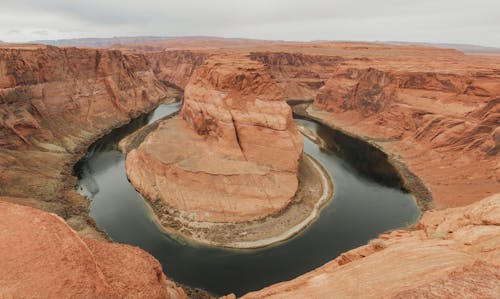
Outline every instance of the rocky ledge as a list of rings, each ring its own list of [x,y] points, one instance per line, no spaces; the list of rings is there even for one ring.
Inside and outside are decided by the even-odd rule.
[[[230,247],[259,247],[283,240],[295,234],[311,222],[319,209],[331,197],[332,187],[328,174],[317,162],[302,152],[303,148],[302,138],[293,121],[291,109],[285,102],[281,91],[260,62],[250,60],[247,56],[233,55],[213,56],[197,69],[186,87],[184,101],[180,115],[161,121],[150,128],[123,141],[121,146],[127,154],[126,163],[128,177],[132,183],[151,203],[163,226],[169,231],[201,243]]]
[[[0,197],[0,255],[2,259],[0,270],[0,298],[169,298],[174,299],[187,298],[184,291],[166,278],[158,261],[141,249],[130,246],[98,241],[81,237],[66,224],[62,218],[36,209],[7,202],[19,199]]]
[[[437,211],[426,212],[414,230],[397,230],[381,235],[368,244],[342,254],[337,258],[318,268],[291,281],[280,283],[246,295],[241,298],[362,298],[496,298],[500,292],[500,193],[468,206]]]

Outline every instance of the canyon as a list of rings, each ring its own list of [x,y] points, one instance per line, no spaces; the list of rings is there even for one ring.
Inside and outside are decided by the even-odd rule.
[[[67,258],[57,254],[57,241],[78,255],[79,270],[67,280],[78,281],[88,296],[124,296],[117,286],[129,284],[131,276],[142,278],[127,293],[136,298],[146,295],[137,292],[144,285],[151,286],[151,295],[163,298],[183,298],[184,292],[165,277],[157,261],[140,249],[111,243],[88,215],[88,201],[74,190],[76,179],[71,173],[72,167],[98,137],[165,102],[185,96],[181,114],[159,122],[135,148],[127,148],[127,172],[135,187],[153,199],[154,188],[146,191],[146,183],[156,174],[146,173],[136,177],[130,171],[146,159],[151,170],[164,174],[170,162],[180,163],[179,152],[188,155],[182,171],[234,170],[256,174],[272,170],[273,180],[284,180],[288,190],[278,190],[276,204],[257,205],[244,195],[242,202],[250,204],[235,206],[231,213],[218,213],[189,215],[191,220],[222,222],[239,219],[252,220],[282,210],[298,189],[299,158],[302,151],[299,133],[291,123],[291,109],[283,101],[297,102],[308,100],[297,113],[373,145],[388,156],[425,212],[418,223],[409,230],[396,230],[381,235],[368,244],[347,252],[317,269],[289,281],[270,286],[243,296],[248,298],[339,297],[456,297],[461,295],[494,298],[500,291],[499,253],[500,185],[500,57],[493,55],[467,55],[456,50],[417,46],[402,46],[362,43],[283,43],[273,42],[231,46],[198,42],[168,49],[163,44],[120,46],[120,50],[64,48],[48,46],[3,44],[0,48],[0,159],[1,233],[2,243],[15,243],[16,247],[1,247],[1,255],[9,257],[9,267],[28,262],[44,252],[48,258],[37,269],[37,276],[48,277],[45,285],[54,284]],[[27,271],[16,276],[0,278],[0,285],[6,296],[19,296],[43,289],[43,285],[13,289],[11,280],[29,280]],[[198,178],[184,174],[178,176],[191,180],[184,191],[201,193]],[[217,189],[217,181],[229,173],[223,172],[206,179],[204,187]],[[131,263],[120,263],[112,256],[122,255]],[[214,157],[213,161],[196,158],[201,156]],[[41,252],[29,251],[32,246],[40,247]],[[236,189],[231,196],[246,193]]]

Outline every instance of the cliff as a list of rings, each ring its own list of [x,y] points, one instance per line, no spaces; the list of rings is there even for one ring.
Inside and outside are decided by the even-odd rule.
[[[53,212],[63,217],[77,230],[95,235],[91,222],[86,213],[88,201],[73,190],[77,179],[71,175],[73,165],[84,153],[87,147],[100,136],[114,128],[127,122],[132,118],[154,107],[164,98],[179,96],[171,89],[167,88],[156,79],[144,56],[135,54],[125,55],[118,51],[113,51],[26,45],[0,47],[0,182],[0,195],[26,199],[20,203]]]
[[[318,91],[332,75],[338,65],[342,60],[340,56],[320,55],[314,55],[297,52],[273,52],[268,51],[264,52],[250,52],[250,58],[263,63],[272,76],[273,76],[284,93],[284,97],[288,100],[307,100],[314,99]]]
[[[390,233],[381,235],[368,244],[344,253],[337,258],[314,270],[290,281],[277,284],[246,295],[241,298],[412,298],[495,298],[500,291],[500,195],[496,194],[468,206],[425,213],[415,230],[396,230]]]
[[[173,84],[179,88],[184,89],[195,69],[203,63],[205,59],[209,56],[209,52],[185,50],[166,50],[159,52],[154,52],[144,53],[149,62],[155,75],[159,80]]]
[[[63,219],[55,215],[31,208],[10,203],[2,200],[16,201],[15,199],[0,197],[0,254],[2,258],[2,267],[0,267],[0,297],[5,298],[161,298],[168,299],[187,298],[184,292],[172,282],[167,280],[158,261],[139,248],[82,238],[65,223]]]
[[[340,67],[318,94],[310,113],[337,127],[370,140],[395,156],[423,181],[431,191],[436,205],[439,208],[469,204],[500,190],[500,167],[498,160],[500,145],[500,73],[491,72],[462,72],[450,70],[446,72],[426,72],[408,69],[388,70],[370,67]]]

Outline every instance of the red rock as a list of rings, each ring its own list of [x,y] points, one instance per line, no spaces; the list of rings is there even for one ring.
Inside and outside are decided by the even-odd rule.
[[[409,169],[419,177],[431,191],[437,207],[461,206],[500,190],[500,176],[498,176],[498,149],[500,145],[495,135],[500,121],[500,84],[492,83],[499,79],[499,75],[481,75],[464,73],[460,71],[440,73],[400,70],[408,67],[402,63],[396,71],[371,68],[347,67],[339,68],[336,73],[319,92],[314,105],[329,113],[313,108],[309,109],[312,115],[318,117],[328,123],[352,134],[379,141],[372,141],[407,165]],[[481,86],[481,93],[477,95],[477,86]]]
[[[113,128],[126,123],[133,117],[153,108],[164,98],[175,97],[178,93],[158,82],[143,55],[135,54],[125,55],[118,51],[65,48],[26,45],[18,46],[8,45],[0,48],[0,194],[20,198],[32,198],[26,204],[59,214],[67,219],[73,218],[74,228],[90,231],[92,227],[91,222],[86,215],[88,201],[73,190],[77,180],[71,175],[73,165],[85,152],[88,146],[99,137]]]
[[[181,88],[184,89],[196,68],[202,64],[209,54],[206,52],[201,51],[179,50],[173,50],[169,51],[166,51],[147,53],[146,57],[150,63],[157,78],[165,82],[172,83]]]
[[[158,261],[140,249],[126,245],[114,244],[81,238],[58,216],[35,209],[5,202],[0,197],[0,255],[2,259],[0,270],[0,298],[173,298],[187,298],[182,290],[167,280]]]
[[[186,88],[183,106],[179,117],[161,122],[157,129],[148,135],[139,147],[128,154],[126,162],[127,173],[134,186],[154,202],[161,200],[168,206],[184,212],[194,221],[223,222],[238,222],[254,220],[276,213],[285,208],[295,194],[298,184],[297,176],[299,159],[302,152],[302,139],[293,122],[291,109],[284,101],[280,90],[261,64],[240,56],[212,57],[197,69]]]
[[[364,246],[351,250],[321,267],[290,281],[276,284],[259,291],[249,293],[241,298],[409,298],[424,297],[455,298],[460,297],[495,298],[500,291],[500,227],[498,221],[500,217],[500,193],[465,207],[425,213],[419,225],[420,229],[382,239],[377,239]]]

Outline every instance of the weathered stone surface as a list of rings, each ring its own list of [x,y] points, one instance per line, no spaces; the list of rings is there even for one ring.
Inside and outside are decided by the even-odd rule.
[[[209,54],[209,52],[188,50],[165,50],[165,51],[146,53],[145,55],[151,65],[153,71],[157,78],[162,81],[172,83],[181,88],[184,89],[196,68],[202,64]]]
[[[336,73],[319,92],[314,105],[329,112],[325,113],[315,108],[309,108],[310,114],[346,131],[372,140],[386,151],[400,157],[410,170],[423,180],[432,193],[437,207],[461,206],[472,202],[500,190],[500,171],[498,159],[500,145],[497,134],[500,121],[500,75],[456,72],[426,72],[407,70],[383,70],[374,68],[344,67],[338,69]]]
[[[291,109],[283,100],[282,92],[261,64],[237,55],[210,58],[198,68],[186,87],[183,106],[179,117],[160,122],[158,128],[148,135],[139,147],[128,154],[126,163],[128,176],[135,187],[153,201],[161,200],[167,205],[185,213],[192,221],[223,222],[240,222],[254,220],[278,213],[286,207],[296,193],[298,184],[297,176],[299,159],[302,153],[302,139],[293,122]]]
[[[340,56],[320,55],[315,55],[299,53],[281,52],[252,52],[250,55],[251,59],[262,62],[277,81],[278,85],[284,92],[284,97],[288,100],[310,100],[314,99],[318,91],[332,75],[342,60]]]
[[[76,180],[71,174],[73,164],[83,155],[88,145],[100,136],[115,127],[127,122],[133,117],[153,108],[163,99],[178,95],[171,89],[167,88],[156,79],[144,56],[136,54],[125,55],[118,51],[98,50],[25,45],[17,46],[8,45],[0,48],[0,195],[33,199],[24,203],[56,213],[64,218],[79,217],[83,219],[70,223],[81,223],[72,227],[76,229],[90,227],[82,222],[91,222],[86,216],[87,201],[73,191]]]
[[[130,246],[97,241],[89,239],[83,239],[58,216],[35,209],[6,202],[4,197],[0,197],[0,255],[2,259],[0,270],[0,298],[7,298],[186,298],[184,292],[174,284],[167,280],[158,261],[142,250]]]
[[[413,297],[458,298],[464,297],[495,298],[500,291],[500,193],[470,205],[459,208],[453,208],[425,213],[416,230],[410,231],[398,230],[380,236],[368,244],[345,253],[321,267],[293,280],[277,284],[256,292],[248,293],[243,298],[403,298]]]

